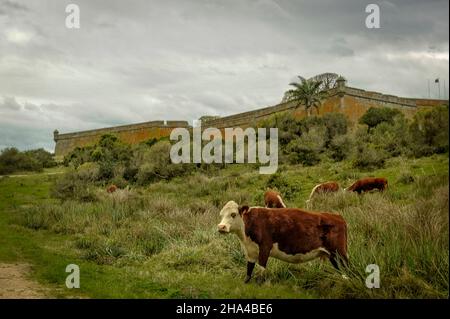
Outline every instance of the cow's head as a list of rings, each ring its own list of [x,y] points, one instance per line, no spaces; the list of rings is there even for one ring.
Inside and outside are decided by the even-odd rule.
[[[218,232],[223,233],[238,232],[243,230],[244,226],[242,215],[244,212],[248,211],[249,207],[247,206],[239,206],[235,201],[229,201],[222,209],[220,212],[220,215],[222,219],[218,226]]]

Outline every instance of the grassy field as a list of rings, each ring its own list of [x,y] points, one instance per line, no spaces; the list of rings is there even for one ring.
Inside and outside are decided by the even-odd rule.
[[[281,167],[276,175],[259,175],[257,170],[241,165],[232,165],[225,169],[191,175],[128,190],[122,190],[110,195],[100,188],[95,190],[98,200],[94,202],[59,201],[50,197],[51,184],[60,176],[51,172],[61,172],[61,167],[40,174],[0,179],[0,262],[24,261],[34,266],[31,276],[52,289],[56,297],[121,298],[448,298],[449,243],[448,238],[448,154],[418,159],[392,158],[387,163],[386,168],[369,172],[352,170],[349,162],[325,163],[312,167],[292,166]],[[389,179],[389,189],[384,193],[371,193],[361,196],[343,192],[333,195],[316,197],[313,210],[323,210],[341,213],[349,224],[349,244],[350,266],[345,272],[350,280],[346,280],[329,263],[318,260],[296,266],[269,258],[267,279],[262,285],[253,281],[248,284],[243,283],[246,263],[236,236],[220,236],[216,230],[221,207],[229,200],[252,205],[263,205],[263,193],[267,186],[275,186],[283,193],[286,204],[291,207],[303,207],[312,187],[319,182],[336,179],[343,187],[347,187],[356,179],[365,176],[383,176]],[[79,264],[81,272],[81,289],[67,289],[65,285],[65,266],[71,263]],[[365,287],[366,265],[375,263],[380,266],[381,286],[378,290]]]

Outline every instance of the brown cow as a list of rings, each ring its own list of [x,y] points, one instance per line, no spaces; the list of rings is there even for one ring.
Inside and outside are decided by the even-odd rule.
[[[283,201],[281,197],[280,193],[273,190],[267,190],[264,195],[265,207],[268,208],[286,208],[286,206]]]
[[[339,191],[339,185],[337,182],[331,181],[329,182],[322,183],[315,186],[314,186],[310,194],[309,198],[306,202],[306,203],[308,207],[314,195],[317,194],[324,193],[335,192]]]
[[[258,207],[239,206],[235,201],[229,201],[222,209],[220,213],[222,219],[218,226],[218,232],[223,233],[234,233],[238,236],[245,253],[247,261],[247,275],[245,282],[250,281],[256,261],[265,270],[269,256],[291,263],[302,263],[320,257],[327,257],[335,268],[338,268],[337,258],[341,258],[345,266],[347,262],[347,226],[345,220],[338,214],[308,212],[300,209],[292,208],[273,209]]]
[[[378,189],[379,191],[383,191],[387,188],[388,184],[388,182],[386,178],[365,178],[358,180],[349,187],[345,189],[348,191],[356,192],[359,194],[370,191],[374,189]]]
[[[111,185],[107,188],[107,193],[113,193],[117,190],[117,186],[113,184]]]

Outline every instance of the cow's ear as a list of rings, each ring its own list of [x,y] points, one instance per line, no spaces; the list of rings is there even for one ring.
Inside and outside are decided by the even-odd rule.
[[[249,207],[250,206],[244,205],[240,206],[239,205],[238,211],[239,209],[239,213],[241,216],[248,211]]]

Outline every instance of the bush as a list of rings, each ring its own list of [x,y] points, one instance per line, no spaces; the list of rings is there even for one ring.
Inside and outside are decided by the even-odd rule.
[[[409,172],[403,172],[399,177],[398,176],[397,183],[404,184],[410,184],[415,182],[415,177]]]
[[[88,146],[86,147],[82,147],[84,148],[77,147],[72,151],[64,157],[63,164],[65,166],[72,166],[73,168],[77,168],[84,163],[93,161],[92,158],[93,147],[92,146]]]
[[[403,117],[396,117],[392,123],[384,122],[375,127],[372,131],[372,141],[378,148],[382,149],[387,152],[391,156],[398,156],[406,153],[409,142],[408,139],[408,125],[406,119]]]
[[[98,181],[100,178],[99,169],[99,165],[96,163],[89,162],[91,163],[85,163],[78,168],[75,172],[76,172],[76,178],[80,180],[85,182],[92,183]]]
[[[331,140],[328,150],[329,150],[329,157],[335,161],[341,161],[347,158],[351,152],[353,140],[352,142],[351,138],[347,135],[338,135]]]
[[[44,148],[38,148],[40,149],[28,150],[30,151],[25,151],[24,154],[27,155],[36,160],[41,164],[43,168],[48,168],[55,167],[57,164],[53,158],[53,155],[49,152],[43,149]]]
[[[139,184],[145,184],[163,179],[163,180],[167,180],[177,176],[183,175],[187,173],[195,167],[193,164],[172,164],[170,157],[170,152],[171,144],[167,141],[162,141],[145,150],[144,150],[142,154],[138,153],[139,160],[137,162],[138,172],[136,176],[136,179]]]
[[[33,157],[31,153],[27,153],[21,152],[16,148],[6,148],[1,151],[0,157],[0,174],[10,174],[19,171],[42,171],[43,167],[43,163],[38,160],[38,159]]]
[[[277,114],[271,117],[260,122],[258,126],[264,128],[278,128],[279,138],[279,146],[283,147],[290,143],[294,139],[301,135],[302,126],[300,122],[295,119],[292,114],[288,112]]]
[[[418,157],[430,155],[434,153],[441,153],[448,152],[449,148],[449,137],[448,133],[449,129],[449,123],[448,119],[449,115],[448,111],[448,107],[443,106],[439,107],[435,107],[431,109],[422,110],[416,113],[412,122],[409,128],[411,156]]]
[[[372,145],[358,144],[355,150],[352,162],[352,166],[355,168],[371,170],[369,169],[383,168],[385,164],[387,158],[387,154],[383,150],[377,149]]]
[[[114,162],[110,161],[101,161],[103,162],[99,162],[99,179],[107,181],[113,178],[114,176]]]
[[[403,117],[403,114],[397,109],[389,108],[385,107],[377,108],[372,107],[360,118],[359,123],[362,124],[366,124],[370,130],[371,129],[384,122],[392,124],[394,120],[397,116]]]
[[[277,172],[277,173],[270,175],[270,176],[266,183],[266,188],[269,188],[277,190],[282,194],[283,198],[290,199],[292,199],[295,195],[297,193],[300,191],[300,186],[291,184],[287,179],[282,173]]]
[[[51,195],[55,198],[59,199],[63,201],[68,200],[78,200],[84,202],[91,202],[97,200],[93,187],[93,185],[89,184],[87,180],[83,179],[86,175],[79,174],[75,171],[70,171],[63,175],[63,176],[56,180],[51,189]]]
[[[324,126],[325,126],[325,147],[329,147],[332,142],[334,138],[343,135],[347,134],[348,124],[348,119],[344,114],[340,113],[327,113],[321,118]]]
[[[320,153],[324,150],[325,138],[325,132],[324,128],[312,128],[306,133],[302,134],[302,136],[293,140],[288,144],[286,148],[286,152],[288,155],[289,162],[292,164],[300,163],[306,166],[311,166],[316,164],[320,162]]]

